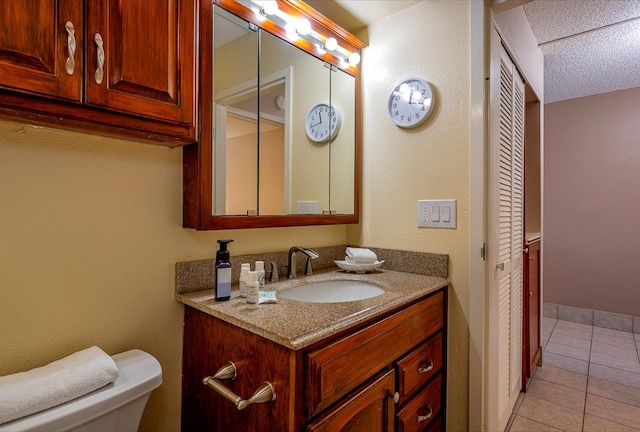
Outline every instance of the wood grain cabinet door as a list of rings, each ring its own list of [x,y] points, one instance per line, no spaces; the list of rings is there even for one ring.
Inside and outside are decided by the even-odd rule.
[[[86,3],[87,11],[86,92],[85,103],[113,110],[190,126],[194,125],[196,49],[195,37],[196,19],[196,0],[92,0]]]
[[[0,0],[0,87],[8,89],[80,102],[82,98],[83,30],[83,13],[82,0]]]
[[[393,432],[394,419],[393,415],[394,407],[393,397],[395,381],[395,372],[391,370],[378,376],[369,384],[359,390],[315,421],[307,426],[307,432]]]

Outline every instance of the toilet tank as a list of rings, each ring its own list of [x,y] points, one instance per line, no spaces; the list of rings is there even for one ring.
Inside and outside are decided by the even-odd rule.
[[[120,372],[119,377],[115,382],[84,396],[41,412],[0,425],[0,432],[35,431],[85,431],[89,432],[120,431],[137,431],[146,404],[151,392],[162,383],[162,370],[158,361],[152,355],[140,350],[131,350],[112,356]]]

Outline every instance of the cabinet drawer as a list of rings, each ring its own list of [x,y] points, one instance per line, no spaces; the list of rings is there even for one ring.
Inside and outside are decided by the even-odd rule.
[[[440,371],[443,362],[442,355],[442,333],[438,333],[427,342],[413,351],[397,362],[399,377],[399,402],[401,406],[407,397],[411,396],[416,390],[431,379],[434,375]]]
[[[442,328],[444,323],[443,300],[443,292],[439,291],[429,297],[372,325],[308,354],[305,363],[307,398],[305,402],[305,417],[310,418],[354,389],[384,367]]]
[[[398,422],[398,432],[409,432],[420,431],[427,427],[434,418],[439,414],[441,406],[441,383],[442,379],[439,375],[425,390],[420,393],[404,408],[397,414]]]

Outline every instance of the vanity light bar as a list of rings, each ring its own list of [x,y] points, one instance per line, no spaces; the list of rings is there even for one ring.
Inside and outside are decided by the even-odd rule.
[[[345,66],[356,66],[361,60],[360,55],[356,52],[351,52],[340,46],[337,42],[335,38],[322,35],[313,29],[310,22],[305,18],[295,19],[279,9],[276,0],[249,0],[246,2],[253,5],[252,9],[258,18],[263,19],[267,17],[278,24],[285,29],[289,39],[294,40],[299,37],[310,41],[322,52],[330,52],[341,60]]]

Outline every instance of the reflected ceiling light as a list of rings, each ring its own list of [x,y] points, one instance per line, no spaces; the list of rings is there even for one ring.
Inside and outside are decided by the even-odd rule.
[[[295,25],[290,23],[285,25],[285,28],[286,34],[289,40],[294,41],[298,39],[299,35]]]
[[[307,19],[304,18],[296,20],[295,28],[298,34],[303,35],[309,34],[311,30],[311,25],[310,23]]]
[[[258,3],[261,7],[261,12],[262,12],[267,15],[273,15],[279,10],[277,1],[275,0],[265,0],[261,1],[259,1],[255,2]]]
[[[324,49],[328,51],[333,51],[337,49],[338,45],[338,43],[336,39],[332,37],[328,37],[330,38],[327,38],[323,46]]]
[[[360,63],[361,59],[360,55],[356,52],[352,53],[339,45],[335,37],[328,37],[313,30],[312,26],[309,20],[305,18],[296,19],[279,9],[277,0],[243,0],[249,5],[254,4],[259,8],[259,12],[254,8],[247,6],[256,11],[256,15],[261,20],[267,17],[285,30],[287,38],[291,41],[294,42],[301,37],[313,43],[320,51],[331,52],[341,63],[343,68],[354,67]]]
[[[402,83],[399,88],[399,93],[400,91],[401,95],[406,96],[408,97],[411,91],[411,90],[408,84],[404,83]]]

